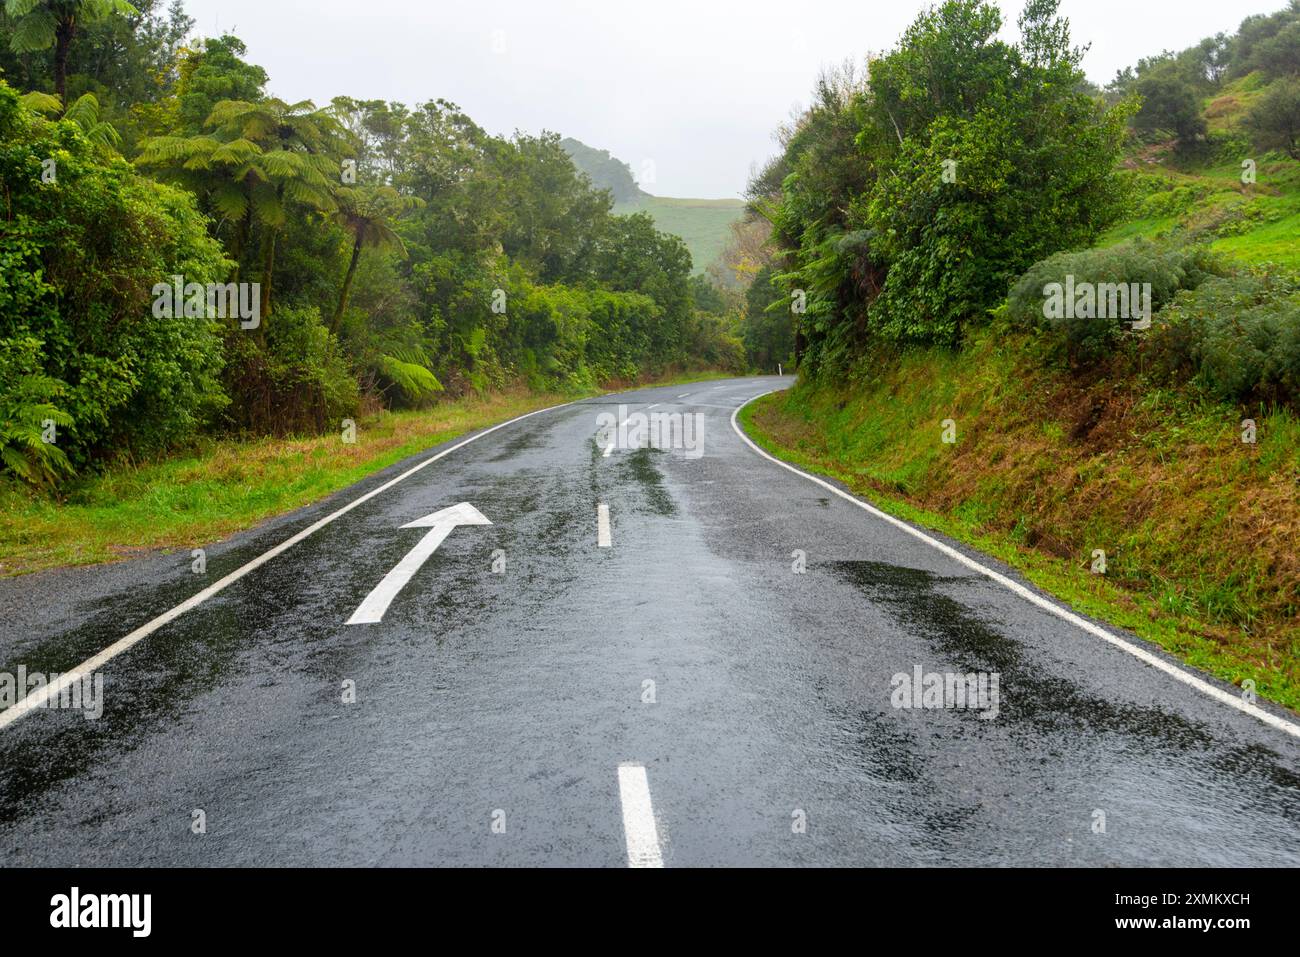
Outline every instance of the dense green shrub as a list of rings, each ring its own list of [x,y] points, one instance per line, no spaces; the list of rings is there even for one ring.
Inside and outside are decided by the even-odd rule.
[[[154,285],[176,274],[203,284],[222,278],[228,266],[189,195],[140,177],[118,155],[89,141],[74,121],[48,121],[22,105],[14,92],[0,81],[0,187],[6,198],[0,234],[0,340],[39,341],[39,369],[7,367],[0,389],[8,410],[35,376],[49,381],[44,400],[69,419],[57,443],[74,467],[110,451],[150,452],[188,438],[222,406],[220,332],[215,323],[196,318],[155,318],[152,308]]]
[[[1213,397],[1231,401],[1258,399],[1300,404],[1300,279],[1252,273],[1246,275],[1210,278],[1194,290],[1181,292],[1155,320],[1148,347],[1157,373],[1174,380],[1196,379]]]
[[[1026,327],[1046,329],[1057,352],[1073,365],[1084,365],[1098,361],[1114,352],[1124,338],[1143,322],[1142,308],[1149,304],[1148,319],[1182,289],[1193,288],[1221,269],[1201,246],[1162,248],[1140,239],[1113,246],[1076,252],[1059,253],[1034,265],[1013,285],[1009,298],[1008,318]],[[1123,304],[1123,299],[1112,300],[1103,286],[1130,286],[1149,287],[1121,315],[1113,306]],[[1074,290],[1076,306],[1063,315],[1053,308]],[[1087,289],[1098,295],[1093,308],[1086,308]]]
[[[1176,62],[1170,60],[1136,80],[1135,89],[1143,102],[1133,121],[1136,128],[1145,132],[1173,133],[1182,145],[1190,143],[1207,134],[1207,125],[1202,112],[1199,93],[1194,85],[1179,74]]]
[[[1196,203],[1208,194],[1208,188],[1201,186],[1181,185],[1150,193],[1143,197],[1137,205],[1136,218],[1151,219],[1178,216],[1189,212]]]
[[[226,384],[230,394],[240,397],[228,407],[228,421],[238,429],[256,433],[281,435],[337,430],[343,418],[356,413],[360,396],[357,380],[337,341],[323,324],[319,311],[313,307],[279,306],[267,330],[265,346],[260,344],[256,335],[236,329],[226,336]]]

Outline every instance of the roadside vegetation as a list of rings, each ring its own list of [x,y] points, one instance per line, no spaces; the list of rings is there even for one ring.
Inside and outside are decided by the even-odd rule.
[[[504,411],[528,400],[593,394],[605,385],[715,370],[742,373],[748,368],[734,310],[692,272],[690,252],[645,214],[615,215],[613,196],[578,172],[556,133],[489,135],[453,103],[434,98],[414,106],[338,95],[327,103],[284,102],[236,35],[189,40],[194,23],[180,1],[5,0],[0,6],[0,495],[12,520],[74,512],[75,500],[130,486],[141,462],[164,483],[186,475],[194,448],[296,449],[335,441],[345,421],[386,421],[434,439],[457,410]],[[206,497],[207,527],[237,527],[331,485],[327,481],[286,497],[277,487],[246,490],[256,506],[244,511],[224,495]],[[52,544],[48,564],[108,555],[108,542],[85,549]],[[144,522],[136,532],[123,523],[119,545],[132,547],[148,538]],[[160,528],[179,498],[159,493],[154,499]],[[380,461],[339,450],[340,461],[369,467]],[[34,539],[40,524],[6,537],[7,544]],[[0,552],[6,568],[35,566]],[[255,470],[269,484],[281,479],[275,469]]]
[[[1137,632],[1225,680],[1300,710],[1300,22],[1300,4],[1246,19],[1237,32],[1144,60],[1101,90],[1086,81],[1055,0],[1028,1],[1016,45],[999,41],[1000,13],[977,0],[951,0],[920,16],[893,51],[871,62],[865,75],[850,65],[822,77],[810,107],[778,133],[783,152],[751,182],[748,223],[771,234],[762,247],[735,245],[727,260],[752,274],[742,336],[782,348],[781,327],[791,327],[786,360],[799,362],[799,385],[747,408],[743,421],[767,448],[842,481],[893,512],[977,545],[1087,612]]]

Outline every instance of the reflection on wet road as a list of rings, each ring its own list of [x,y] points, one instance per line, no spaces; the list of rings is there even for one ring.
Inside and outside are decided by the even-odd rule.
[[[0,731],[0,865],[257,864],[468,865],[955,864],[1300,864],[1300,751],[1295,738],[1221,704],[1037,607],[930,547],[755,455],[730,429],[730,409],[784,382],[768,378],[649,390],[570,405],[487,434],[354,508],[104,665],[104,713],[94,722],[75,710],[39,709]],[[410,468],[405,462],[326,502],[209,549],[207,575],[192,575],[187,553],[0,582],[0,672],[62,673],[351,500]],[[380,621],[347,626],[349,616],[428,530],[401,526],[464,501],[493,522],[451,533],[396,595]],[[624,445],[598,433],[598,416],[617,407],[701,416],[703,454]],[[996,677],[996,716],[960,697]],[[598,543],[598,512],[607,516],[608,546]]]

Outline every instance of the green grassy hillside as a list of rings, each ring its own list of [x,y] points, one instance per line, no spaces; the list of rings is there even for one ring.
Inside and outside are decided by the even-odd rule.
[[[1205,114],[1211,132],[1221,144],[1189,158],[1177,155],[1172,143],[1154,144],[1136,152],[1126,163],[1137,186],[1137,199],[1131,217],[1108,232],[1098,245],[1109,245],[1135,237],[1162,239],[1178,236],[1209,240],[1211,249],[1250,264],[1270,263],[1295,269],[1300,268],[1300,162],[1278,152],[1259,155],[1250,148],[1242,130],[1242,121],[1265,87],[1256,73],[1227,85],[1222,92],[1204,102]],[[1243,183],[1243,161],[1255,162],[1255,183]]]
[[[685,241],[692,255],[694,272],[703,272],[720,257],[730,238],[731,226],[742,217],[744,202],[737,199],[696,199],[647,196],[638,200],[616,204],[614,212],[621,214],[644,211],[652,215],[659,230],[679,236]]]

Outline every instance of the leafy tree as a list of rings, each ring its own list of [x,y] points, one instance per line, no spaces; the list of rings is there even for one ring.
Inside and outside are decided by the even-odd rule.
[[[784,136],[785,154],[779,202],[754,204],[773,221],[773,238],[786,253],[775,278],[788,294],[776,307],[796,312],[795,349],[815,369],[851,361],[873,339],[956,342],[966,322],[980,317],[1003,296],[1010,281],[1033,262],[1059,249],[1085,245],[1121,213],[1124,194],[1115,168],[1131,103],[1108,109],[1086,91],[1079,66],[1083,51],[1071,46],[1067,21],[1057,16],[1057,0],[1029,0],[1020,18],[1020,43],[1000,40],[1001,16],[996,7],[976,0],[951,0],[918,16],[895,50],[871,62],[868,83],[856,82],[848,69],[819,82],[814,104]]]
[[[1292,158],[1300,159],[1300,78],[1287,78],[1272,83],[1248,115],[1246,123],[1260,145],[1266,149],[1284,149]]]
[[[268,78],[265,70],[242,59],[246,51],[245,43],[229,34],[201,41],[195,48],[182,51],[179,63],[176,96],[178,103],[179,133],[193,135],[201,134],[217,104],[223,101],[257,102],[263,98]]]
[[[1217,87],[1227,74],[1231,64],[1232,50],[1231,38],[1227,34],[1220,32],[1214,36],[1206,38],[1186,53],[1189,62],[1196,73],[1203,78],[1213,87]]]
[[[724,314],[727,310],[727,302],[722,292],[709,279],[702,275],[695,275],[690,277],[689,288],[694,307],[698,310],[718,315]]]
[[[507,256],[533,267],[542,282],[577,281],[587,276],[600,236],[600,229],[611,208],[609,193],[593,190],[577,171],[555,134],[546,134],[536,137],[517,135],[511,144],[498,142],[491,153],[501,201],[509,213],[500,240]]]
[[[343,187],[335,193],[336,208],[334,214],[335,221],[349,232],[353,238],[351,257],[330,327],[332,333],[337,334],[346,308],[357,266],[364,248],[395,249],[405,256],[406,248],[392,224],[401,215],[421,205],[422,201],[415,197],[405,197],[389,186]]]
[[[773,282],[774,270],[768,265],[756,274],[746,293],[745,314],[741,329],[746,352],[753,367],[762,372],[775,371],[778,365],[788,368],[793,368],[793,327],[789,308]]]
[[[653,219],[645,212],[612,217],[594,258],[594,275],[603,285],[615,291],[636,292],[650,297],[662,311],[655,330],[647,330],[652,341],[659,344],[661,362],[683,361],[686,357],[682,346],[685,326],[692,313],[690,286],[692,263],[689,251],[680,238],[662,233],[655,229]]]
[[[819,77],[812,104],[792,128],[781,131],[786,150],[780,166],[785,172],[772,198],[760,198],[757,191],[773,187],[751,187],[753,209],[772,222],[772,242],[790,252],[782,264],[791,267],[778,273],[787,288],[801,299],[796,342],[801,347],[806,335],[844,344],[850,337],[860,340],[865,331],[867,303],[880,291],[885,267],[866,245],[870,233],[853,228],[861,223],[852,206],[867,196],[880,171],[872,153],[885,161],[894,153],[901,105],[872,108],[866,95],[866,81],[850,63]],[[764,174],[773,180],[773,169]]]
[[[358,177],[361,182],[391,184],[401,171],[402,148],[407,129],[408,110],[403,104],[374,100],[359,101],[341,95],[332,100],[332,110],[352,136],[359,148],[356,156]]]
[[[1254,53],[1253,61],[1268,77],[1294,77],[1300,74],[1300,16],[1297,19],[1287,24],[1271,37],[1260,43]]]
[[[62,104],[56,96],[36,92],[24,94],[21,98],[23,105],[38,112],[56,116],[63,114],[64,118],[77,124],[90,142],[103,146],[118,146],[121,142],[121,136],[111,124],[100,120],[100,108],[97,98],[91,94],[84,94],[64,112]]]
[[[1233,62],[1231,75],[1242,76],[1257,70],[1263,71],[1270,78],[1296,74],[1300,69],[1300,0],[1292,0],[1286,8],[1273,14],[1252,15],[1243,21],[1233,42]]]
[[[216,106],[206,124],[213,132],[191,137],[166,136],[154,138],[144,143],[138,164],[167,168],[203,192],[214,210],[236,225],[232,252],[238,263],[255,222],[261,229],[261,316],[270,318],[277,237],[286,224],[292,206],[320,212],[332,212],[339,165],[333,157],[346,141],[345,132],[330,113],[316,109],[310,100],[292,104],[273,98],[255,102],[223,101]]]
[[[18,54],[54,49],[53,68],[54,91],[61,101],[66,101],[69,50],[80,26],[115,15],[124,16],[136,14],[138,10],[125,0],[5,0],[5,13],[16,21],[10,44],[11,49]]]
[[[1175,133],[1181,143],[1187,144],[1205,136],[1207,128],[1201,108],[1201,100],[1193,86],[1179,75],[1175,67],[1171,64],[1139,79],[1134,87],[1141,100],[1141,107],[1134,119],[1134,125],[1139,129],[1147,131],[1169,131]]]

